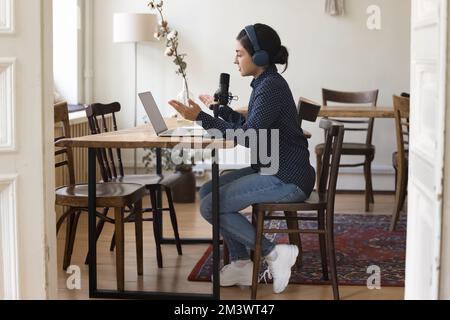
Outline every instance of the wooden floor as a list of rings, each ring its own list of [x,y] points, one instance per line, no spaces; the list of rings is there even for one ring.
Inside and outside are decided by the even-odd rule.
[[[178,256],[174,245],[163,245],[164,269],[157,269],[151,221],[144,224],[144,276],[138,278],[136,270],[136,261],[134,241],[134,228],[133,224],[127,224],[125,232],[126,243],[125,247],[126,271],[125,277],[127,290],[211,293],[211,283],[193,282],[186,280],[189,274],[206,249],[208,245],[183,245],[183,256]],[[68,276],[62,269],[62,264],[65,230],[65,225],[58,236],[58,299],[88,299],[88,268],[83,264],[87,250],[87,222],[86,215],[82,215],[80,221],[71,264],[81,267],[81,290],[68,290],[66,283]],[[332,291],[330,286],[298,285],[289,285],[285,292],[281,294],[273,294],[271,284],[261,284],[258,288],[258,299],[271,300],[287,299],[292,300],[313,300],[332,299]],[[100,289],[115,289],[115,253],[109,251],[110,240],[113,232],[112,226],[107,224],[98,243],[98,284]],[[177,213],[181,237],[211,237],[211,228],[198,213],[198,203],[186,205],[182,204],[176,204]],[[403,299],[404,293],[404,288],[385,287],[380,290],[370,290],[366,287],[352,286],[340,286],[341,298],[345,300],[396,300]],[[364,195],[339,194],[336,201],[336,213],[361,213],[364,206]],[[390,214],[393,209],[394,195],[376,195],[374,208],[372,214]],[[221,288],[221,299],[230,300],[249,299],[250,291],[248,287]],[[170,237],[171,231],[170,222],[165,217],[164,234]]]

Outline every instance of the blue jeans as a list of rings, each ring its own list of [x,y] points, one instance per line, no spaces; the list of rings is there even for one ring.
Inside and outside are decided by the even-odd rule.
[[[254,250],[255,244],[256,231],[253,225],[239,211],[257,203],[280,202],[301,202],[306,200],[306,195],[300,188],[294,184],[286,184],[275,176],[267,175],[262,175],[250,167],[237,170],[223,176],[219,177],[220,203],[219,217],[220,221],[220,232],[229,249],[231,261],[242,260],[246,260],[250,258],[248,249]],[[200,190],[200,197],[201,201],[200,206],[201,215],[210,223],[212,223],[212,181],[208,181]],[[262,247],[263,256],[268,255],[276,245],[263,236]]]

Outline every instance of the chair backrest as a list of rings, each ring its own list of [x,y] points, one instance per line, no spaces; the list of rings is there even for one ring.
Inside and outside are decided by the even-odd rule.
[[[344,124],[327,119],[321,119],[319,126],[325,130],[325,143],[320,180],[318,186],[318,194],[327,196],[328,210],[333,210],[336,190],[337,181],[341,156],[342,147],[345,130]]]
[[[320,105],[316,103],[305,98],[301,97],[299,100],[298,106],[299,120],[300,128],[302,125],[303,120],[305,120],[311,122],[316,122],[316,120],[320,111],[321,107]]]
[[[110,129],[117,132],[117,123],[115,114],[121,110],[121,105],[117,102],[109,104],[103,104],[97,103],[89,105],[86,110],[89,126],[92,134],[97,134],[109,132],[107,125],[106,116],[111,114],[112,118],[113,128]],[[97,150],[97,157],[103,181],[107,182],[117,178],[124,176],[124,172],[121,154],[121,149],[115,149],[116,159],[112,148],[102,148]]]
[[[378,98],[379,91],[377,90],[368,91],[360,92],[347,92],[337,91],[326,89],[322,89],[323,101],[324,106],[328,106],[328,102],[332,102],[346,104],[369,104],[374,107],[376,107]],[[366,139],[365,143],[368,145],[372,143],[373,130],[374,124],[374,118],[370,118],[365,120],[356,120],[338,119],[338,121],[347,124],[344,129],[347,131],[366,131]]]
[[[62,136],[54,138],[55,143],[60,140],[66,138],[71,138],[69,117],[68,114],[68,107],[67,102],[61,102],[54,105],[54,125],[62,124]],[[68,171],[69,177],[69,182],[71,185],[75,184],[74,161],[73,152],[72,148],[65,147],[63,148],[56,148],[59,149],[55,151],[55,168],[66,166]],[[60,158],[65,154],[65,160],[57,160]]]
[[[409,119],[410,103],[410,99],[405,97],[395,96],[394,94],[393,99],[394,109],[396,128],[397,156],[399,165],[401,163],[403,164],[406,160],[406,154],[409,148]]]

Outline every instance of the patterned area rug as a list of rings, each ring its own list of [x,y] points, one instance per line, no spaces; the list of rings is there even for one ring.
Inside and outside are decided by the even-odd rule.
[[[389,286],[400,287],[404,286],[406,235],[406,218],[403,214],[396,232],[388,232],[391,216],[385,215],[370,215],[336,214],[335,219],[335,240],[337,261],[338,279],[340,285],[352,285],[365,286],[370,275],[368,268],[372,266],[378,266],[381,271],[381,286]],[[322,279],[322,275],[318,236],[309,234],[302,234],[303,258],[303,266],[300,270],[294,265],[290,283],[295,284],[330,284]],[[210,281],[212,270],[212,247],[210,246],[195,266],[188,278],[189,281]],[[288,243],[288,236],[284,234],[273,234],[271,240],[277,243]],[[301,222],[301,228],[316,228],[316,222]],[[272,225],[281,223],[285,228],[285,221],[271,221]],[[262,266],[262,272],[266,266]]]

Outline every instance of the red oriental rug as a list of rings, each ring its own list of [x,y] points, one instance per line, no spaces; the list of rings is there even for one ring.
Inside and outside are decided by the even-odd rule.
[[[365,286],[370,275],[368,268],[372,266],[378,266],[381,271],[381,286],[392,286],[399,287],[404,286],[406,235],[406,218],[404,214],[398,225],[397,231],[393,232],[388,231],[391,216],[385,215],[371,215],[335,214],[335,240],[337,261],[338,279],[340,285],[352,285]],[[330,283],[322,279],[321,265],[318,235],[302,234],[303,258],[303,266],[300,270],[294,265],[290,283],[295,284],[310,284],[317,285]],[[212,247],[210,246],[195,266],[188,278],[189,281],[210,281],[212,270]],[[277,243],[288,243],[288,236],[284,234],[273,234],[271,240]],[[315,227],[315,222],[301,222],[301,228],[310,228]],[[280,223],[285,225],[285,221],[274,221],[270,223]],[[261,273],[266,269],[263,265]]]

